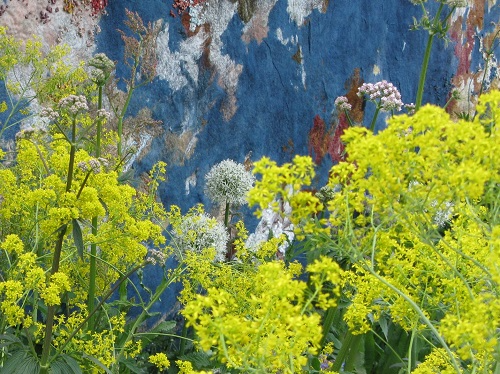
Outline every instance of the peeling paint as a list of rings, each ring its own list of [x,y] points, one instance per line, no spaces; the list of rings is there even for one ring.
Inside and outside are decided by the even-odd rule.
[[[190,194],[190,191],[192,187],[196,187],[196,172],[193,172],[185,181],[185,194],[186,196]]]
[[[275,5],[278,0],[257,0],[256,3],[256,8],[252,12],[252,16],[246,23],[243,29],[242,40],[247,44],[255,39],[259,45],[263,39],[267,37],[269,31],[268,22],[269,14]],[[240,4],[241,3],[246,0],[240,0]],[[237,12],[240,12],[239,7]]]
[[[202,30],[182,42],[179,51],[172,52],[169,47],[169,25],[167,22],[163,31],[160,32],[157,39],[157,50],[158,64],[156,70],[159,78],[167,81],[174,92],[179,90],[188,85],[189,79],[197,85],[199,72],[198,61],[202,55],[204,46],[207,36]],[[188,77],[181,73],[183,71],[187,72]]]
[[[374,76],[378,76],[379,75],[381,71],[379,66],[375,64],[373,67],[373,68],[372,72]]]
[[[303,25],[306,17],[315,9],[319,10],[321,12],[325,12],[329,1],[319,0],[288,0],[287,12],[289,13],[290,19],[296,23],[299,26]]]

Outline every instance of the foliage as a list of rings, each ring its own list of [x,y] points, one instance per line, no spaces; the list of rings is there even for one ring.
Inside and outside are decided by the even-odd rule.
[[[453,121],[442,107],[420,106],[433,36],[446,37],[446,23],[459,1],[439,1],[438,11],[431,20],[422,0],[412,2],[423,7],[424,17],[414,25],[430,32],[415,106],[407,114],[391,117],[385,130],[373,133],[379,110],[398,111],[404,107],[398,90],[387,81],[361,85],[358,95],[377,105],[369,127],[355,126],[348,115],[352,107],[345,96],[336,101],[337,110],[346,117],[350,126],[341,137],[345,149],[340,162],[331,168],[327,184],[314,191],[316,172],[312,158],[298,155],[281,166],[265,156],[253,164],[252,176],[247,166],[228,160],[214,166],[206,177],[206,192],[216,204],[225,205],[224,221],[209,216],[200,204],[183,214],[175,205],[167,213],[155,194],[165,177],[166,165],[160,161],[152,169],[145,185],[132,187],[122,167],[129,155],[123,133],[124,120],[133,92],[155,78],[157,25],[144,25],[138,14],[127,11],[126,24],[133,33],[119,31],[125,44],[125,63],[130,70],[126,93],[111,93],[115,64],[102,54],[77,67],[65,63],[66,47],[57,47],[45,53],[36,38],[22,43],[0,28],[0,79],[4,82],[9,101],[0,103],[1,135],[23,122],[15,140],[15,149],[0,149],[0,366],[2,373],[140,373],[153,372],[188,373],[224,372],[289,373],[299,372],[386,373],[496,373],[500,371],[500,183],[500,144],[499,140],[500,92],[483,93],[472,119]],[[295,235],[278,235],[250,241],[247,230],[234,209],[246,202],[255,207],[257,216],[274,216],[273,224],[288,219]],[[151,309],[175,281],[184,286],[177,298],[180,309],[175,321],[161,320]],[[159,282],[153,291],[142,283],[143,270],[158,264]],[[114,117],[104,107],[108,101]]]

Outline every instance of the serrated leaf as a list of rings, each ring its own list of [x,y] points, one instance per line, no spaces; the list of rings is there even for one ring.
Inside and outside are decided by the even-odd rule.
[[[19,350],[14,352],[13,352],[11,356],[7,358],[4,362],[4,365],[2,369],[2,374],[15,374],[17,370],[17,368],[21,366],[26,358],[27,354],[25,350]]]
[[[15,353],[4,362],[4,365],[1,371],[2,374],[38,374],[40,370],[40,366],[38,360],[30,354],[24,349],[13,352]]]
[[[176,326],[178,324],[174,321],[163,321],[158,324],[158,325],[154,327],[152,331],[159,332],[169,332],[173,330]]]
[[[121,363],[129,370],[133,373],[138,374],[143,374],[144,372],[144,368],[139,367],[135,361],[129,360],[123,360],[119,362]]]
[[[382,315],[379,320],[378,322],[381,329],[386,339],[388,339],[389,331],[388,321],[386,317]]]
[[[210,361],[210,358],[206,353],[202,352],[194,352],[186,354],[180,357],[181,360],[186,361],[190,361],[197,370],[202,370],[200,369],[211,367],[212,365]]]
[[[83,354],[83,356],[82,357],[91,361],[95,364],[100,368],[104,370],[107,374],[112,374],[112,372],[102,363],[96,358],[92,356],[86,355],[88,354]]]
[[[77,361],[72,357],[68,355],[61,355],[59,360],[63,360],[65,364],[67,369],[68,370],[63,373],[66,374],[82,374],[82,371]]]
[[[84,246],[82,233],[78,220],[74,219],[72,220],[73,232],[73,239],[79,255],[82,260],[83,258]]]

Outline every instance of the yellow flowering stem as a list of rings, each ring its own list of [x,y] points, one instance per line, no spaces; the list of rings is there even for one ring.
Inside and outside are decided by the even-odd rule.
[[[46,374],[49,368],[48,363],[52,342],[52,332],[56,307],[55,305],[49,305],[48,308],[44,341],[42,350],[40,374]],[[66,192],[70,192],[72,183],[75,158],[76,148],[76,116],[74,116],[72,123],[72,130],[70,146],[70,155],[66,187]],[[61,227],[54,251],[51,271],[51,275],[53,275],[59,271],[60,260],[64,238],[67,230],[67,226],[66,224]]]
[[[94,310],[95,306],[95,295],[97,271],[96,257],[97,255],[97,247],[96,243],[92,243],[90,247],[89,274],[89,284],[87,305],[87,309],[89,312]],[[101,154],[101,143],[102,121],[100,118],[97,122],[96,137],[96,147],[95,152],[96,158],[99,158]],[[97,229],[98,221],[97,217],[93,217],[91,231],[94,238],[97,236]],[[102,85],[98,85],[98,99],[97,108],[98,110],[102,109]],[[88,329],[92,331],[94,330],[95,322],[95,314],[89,320]],[[87,178],[90,172],[85,179],[84,183],[82,183],[82,190]]]
[[[154,294],[151,298],[149,302],[143,309],[140,315],[136,317],[134,323],[130,329],[128,330],[128,334],[126,338],[123,342],[123,347],[132,338],[142,322],[143,322],[148,314],[150,309],[159,299],[163,294],[166,289],[174,282],[178,279],[178,277],[187,269],[184,267],[177,267],[168,279],[165,277],[163,277],[161,282],[156,289]],[[116,362],[120,362],[125,352],[124,350],[121,350]],[[102,301],[99,305],[102,305]],[[126,277],[128,278],[131,274]]]
[[[147,264],[147,262],[143,262],[130,270],[121,277],[118,280],[113,286],[102,298],[93,310],[89,312],[86,318],[71,332],[63,343],[58,346],[58,350],[52,357],[51,361],[53,361],[63,352],[65,348],[77,333],[87,324],[89,320],[114,293],[118,289],[120,285],[139,269]],[[45,373],[40,372],[40,374],[44,374]]]
[[[19,94],[19,99],[14,103],[11,95],[8,90],[6,82],[4,81],[5,88],[10,100],[11,109],[5,121],[0,129],[0,139],[4,132],[11,127],[15,126],[17,123],[21,122],[26,119],[24,118],[10,124],[9,123],[11,119],[15,114],[19,112],[18,108],[25,98],[25,94],[30,87],[28,83],[23,90]],[[31,81],[32,75],[28,81]]]
[[[55,305],[49,305],[47,311],[45,334],[43,345],[42,352],[40,367],[40,374],[47,374],[49,368],[48,361],[52,344],[52,332],[56,307]],[[52,264],[51,275],[55,274],[59,271],[59,267],[62,248],[63,243],[64,239],[67,229],[67,225],[63,225],[60,229],[60,231],[54,252]]]
[[[390,283],[384,278],[375,271],[371,267],[367,266],[366,269],[376,278],[383,284],[395,292],[410,304],[410,305],[419,316],[426,326],[429,328],[441,345],[446,351],[451,361],[453,366],[457,373],[461,372],[460,366],[458,364],[455,357],[446,343],[433,324],[425,315],[419,306],[407,295],[399,289]]]

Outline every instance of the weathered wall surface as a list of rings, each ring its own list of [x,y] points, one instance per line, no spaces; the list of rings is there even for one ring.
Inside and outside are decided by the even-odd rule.
[[[138,176],[160,159],[168,163],[168,181],[159,188],[165,206],[176,204],[185,209],[199,202],[209,204],[203,195],[204,176],[212,165],[226,158],[249,162],[266,155],[280,162],[289,161],[293,154],[312,154],[324,178],[335,157],[333,134],[339,123],[334,107],[335,97],[346,95],[353,106],[352,116],[356,121],[368,123],[375,108],[356,98],[357,88],[364,82],[374,82],[386,79],[398,87],[406,104],[415,101],[419,75],[427,37],[426,31],[409,31],[414,18],[421,18],[421,8],[406,0],[210,0],[181,16],[172,11],[172,0],[109,0],[106,16],[94,17],[89,10],[80,9],[72,17],[63,11],[63,0],[10,0],[5,3],[0,23],[8,26],[14,34],[24,37],[33,33],[40,35],[46,43],[65,42],[73,45],[75,61],[102,51],[118,62],[118,76],[127,76],[127,70],[122,62],[123,44],[116,29],[124,29],[125,8],[139,13],[146,22],[161,22],[162,26],[158,41],[158,76],[153,83],[139,90],[131,103],[130,115],[135,115],[145,106],[151,111],[147,115],[164,123],[155,129],[147,128],[133,139],[139,150],[133,166]],[[485,74],[484,51],[494,44],[500,18],[500,3],[496,0],[468,0],[468,6],[456,11],[449,20],[448,42],[437,39],[432,50],[424,101],[444,105],[455,87],[466,98],[479,92],[482,78],[486,78],[486,87],[499,87],[498,48],[491,58]],[[468,111],[467,99],[450,104],[450,112]],[[430,0],[427,5],[433,14],[438,3]],[[377,124],[378,130],[386,126],[382,115]]]
[[[169,2],[151,0],[147,2],[125,1],[111,1],[108,7],[109,14],[100,20],[102,31],[97,37],[97,50],[107,52],[118,61],[122,53],[121,42],[115,28],[121,28],[125,8],[139,12],[146,22],[162,19],[163,24],[158,43],[158,79],[142,91],[133,104],[136,109],[145,104],[151,109],[153,118],[163,120],[163,130],[136,166],[137,170],[147,169],[155,160],[162,159],[169,163],[169,182],[162,187],[163,202],[188,206],[204,199],[202,195],[203,176],[213,164],[227,158],[243,162],[246,157],[254,160],[266,155],[281,162],[288,161],[293,153],[312,154],[325,170],[331,165],[332,148],[329,140],[337,122],[333,102],[337,96],[347,95],[354,106],[353,117],[358,121],[370,121],[374,108],[355,99],[356,88],[363,82],[390,81],[398,87],[405,103],[414,102],[427,35],[426,31],[410,31],[413,18],[421,18],[421,9],[406,0],[360,0],[354,1],[288,0],[211,0],[204,5],[194,21],[186,14],[182,17],[169,17]],[[433,49],[424,101],[443,105],[448,99],[452,89],[458,88],[465,96],[478,91],[484,65],[482,48],[492,41],[500,15],[500,7],[496,1],[472,0],[467,7],[457,10],[450,20],[449,43],[436,39]],[[486,75],[491,86],[498,86],[498,62],[494,58]],[[463,102],[452,103],[451,110],[459,112],[468,109]],[[437,2],[428,2],[431,12],[436,10]],[[376,127],[383,128],[385,119],[381,117]]]

